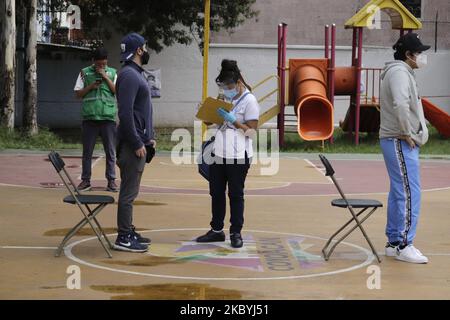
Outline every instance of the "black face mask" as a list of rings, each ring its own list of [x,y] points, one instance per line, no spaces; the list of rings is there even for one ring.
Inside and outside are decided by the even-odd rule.
[[[148,51],[144,51],[142,56],[141,57],[141,61],[142,65],[146,65],[149,61],[150,56]]]

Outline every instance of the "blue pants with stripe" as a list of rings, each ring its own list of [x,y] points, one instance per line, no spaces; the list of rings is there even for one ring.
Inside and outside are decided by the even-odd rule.
[[[421,199],[420,173],[419,154],[419,147],[411,148],[406,141],[394,138],[382,138],[380,143],[390,180],[390,189],[388,198],[386,234],[390,243],[400,242],[401,245],[407,245],[412,244],[416,234],[416,230],[420,211]]]

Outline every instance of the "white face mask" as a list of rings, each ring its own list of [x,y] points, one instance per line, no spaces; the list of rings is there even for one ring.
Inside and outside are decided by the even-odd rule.
[[[427,55],[422,53],[416,56],[416,63],[418,68],[422,68],[426,66],[427,64]]]
[[[414,60],[408,57],[406,58],[412,61],[416,64],[417,68],[422,68],[426,66],[427,64],[427,55],[422,53],[415,55],[416,59]]]

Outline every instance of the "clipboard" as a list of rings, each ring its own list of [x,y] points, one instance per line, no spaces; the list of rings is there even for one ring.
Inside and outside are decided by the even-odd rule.
[[[196,115],[197,118],[206,122],[218,124],[222,124],[225,120],[217,114],[217,109],[222,108],[229,111],[233,108],[232,104],[219,99],[211,98],[213,97],[207,97],[201,105]]]

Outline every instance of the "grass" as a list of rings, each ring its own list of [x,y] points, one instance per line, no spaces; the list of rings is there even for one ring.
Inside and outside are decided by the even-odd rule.
[[[81,129],[52,129],[40,128],[39,134],[31,137],[18,130],[10,131],[4,128],[0,128],[0,149],[24,149],[35,150],[68,149],[82,149],[81,138]],[[339,153],[380,153],[378,134],[373,134],[361,133],[359,146],[354,146],[354,139],[351,140],[348,135],[339,128],[336,128],[334,135],[334,144],[326,142],[323,150],[321,141],[307,141],[301,140],[296,132],[289,132],[285,134],[285,146],[279,150],[285,152],[318,153],[316,152]],[[429,126],[430,137],[428,143],[421,149],[421,154],[440,155],[450,155],[450,139],[445,139],[441,137],[435,128]],[[156,149],[169,151],[181,141],[171,141],[171,136],[174,128],[156,128],[158,148]],[[96,150],[104,150],[99,137],[96,146]],[[193,129],[187,129],[191,134],[191,142],[193,142]]]
[[[328,142],[325,143],[324,149],[322,149],[322,141],[316,141],[310,142],[299,139],[298,133],[285,133],[285,147],[280,149],[281,151],[288,152],[310,152],[315,153],[324,151],[330,153],[380,153],[381,151],[379,144],[378,132],[374,134],[362,133],[360,135],[360,142],[357,147],[354,143],[354,137],[350,137],[347,133],[343,132],[340,128],[336,128],[334,134],[334,140],[332,144]],[[441,136],[434,127],[429,127],[429,140],[421,149],[421,154],[446,155],[450,155],[450,139],[446,139]]]
[[[56,148],[62,145],[63,143],[60,138],[56,136],[46,129],[40,129],[38,135],[30,136],[25,133],[21,131],[16,129],[11,131],[1,126],[0,131],[0,149],[51,149]]]

